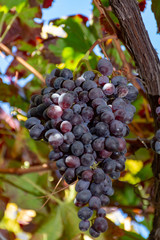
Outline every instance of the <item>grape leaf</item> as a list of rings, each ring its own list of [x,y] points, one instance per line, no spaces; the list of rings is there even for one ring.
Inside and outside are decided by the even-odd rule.
[[[158,34],[160,31],[160,1],[158,0],[152,0],[152,3],[151,8],[155,16],[156,22],[157,22]]]

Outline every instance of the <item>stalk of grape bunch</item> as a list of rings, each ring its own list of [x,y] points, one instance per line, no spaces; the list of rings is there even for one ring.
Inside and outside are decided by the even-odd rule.
[[[74,81],[72,72],[68,69],[59,70],[55,68],[46,79],[46,88],[42,89],[41,94],[32,96],[30,108],[27,115],[28,119],[24,125],[28,128],[31,136],[34,140],[38,140],[42,139],[50,144],[53,148],[49,155],[49,161],[56,161],[56,165],[61,175],[63,175],[66,182],[70,184],[77,180],[75,188],[77,194],[74,203],[79,208],[78,215],[80,219],[79,227],[81,231],[85,231],[89,230],[90,235],[95,238],[107,230],[108,226],[106,218],[106,212],[103,208],[110,203],[109,197],[113,195],[114,191],[112,187],[112,179],[119,179],[121,170],[122,172],[125,168],[126,143],[124,137],[129,134],[129,129],[127,125],[132,121],[135,111],[135,107],[130,103],[137,98],[138,90],[132,85],[128,83],[126,78],[120,75],[112,77],[113,67],[110,61],[105,59],[100,59],[97,66],[100,75],[98,78],[93,71],[85,71],[84,73]],[[93,219],[94,210],[96,214]]]

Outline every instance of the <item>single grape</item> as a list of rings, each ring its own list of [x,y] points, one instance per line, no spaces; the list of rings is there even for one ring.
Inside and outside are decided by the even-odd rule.
[[[116,86],[122,84],[127,84],[127,79],[125,77],[121,76],[116,76],[111,79],[112,84],[114,84]]]
[[[96,151],[102,151],[104,149],[104,145],[105,139],[104,137],[100,137],[96,139],[95,139],[92,144],[93,149]]]
[[[51,95],[51,99],[54,104],[58,104],[58,100],[60,96],[58,93],[54,93]]]
[[[115,88],[113,84],[111,83],[107,83],[102,87],[104,88],[102,88],[105,95],[109,96],[115,93]]]
[[[91,190],[83,190],[80,192],[78,192],[76,197],[77,201],[83,204],[87,204],[89,201],[92,195],[90,191]]]
[[[80,139],[81,137],[85,132],[84,128],[80,125],[76,125],[78,126],[74,126],[73,131],[72,131],[76,139]]]
[[[27,119],[25,123],[25,127],[28,129],[32,128],[34,125],[42,123],[41,122],[38,118],[34,117],[30,117],[32,118]]]
[[[98,80],[99,85],[103,85],[102,86],[106,84],[107,83],[109,83],[109,78],[106,76],[100,76]]]
[[[96,124],[95,129],[96,135],[99,136],[105,137],[109,136],[109,131],[108,124],[107,124],[103,122],[100,122]]]
[[[69,122],[72,118],[74,113],[73,114],[73,110],[68,108],[69,109],[65,109],[63,110],[62,119],[64,120],[68,120]]]
[[[68,153],[70,149],[70,144],[65,143],[63,142],[59,147],[62,152],[64,153]]]
[[[96,82],[95,82],[91,80],[87,80],[83,82],[82,85],[83,90],[88,91],[93,88],[96,88],[97,86]]]
[[[93,181],[97,184],[102,182],[102,180],[103,182],[105,178],[105,174],[104,171],[100,168],[98,168],[94,170],[93,175]]]
[[[101,201],[99,197],[95,196],[91,197],[91,199],[89,201],[89,208],[93,210],[98,210],[101,206]]]
[[[61,107],[57,105],[50,105],[47,109],[47,116],[51,119],[56,119],[61,117],[63,112]]]
[[[73,79],[73,73],[71,72],[72,71],[66,68],[65,68],[61,71],[60,76],[63,77],[65,79]]]
[[[67,168],[66,164],[65,163],[63,158],[60,159],[56,161],[56,165],[59,170],[60,171],[64,172]]]
[[[78,115],[81,111],[81,105],[79,104],[74,104],[72,108],[72,109],[74,113],[78,113]]]
[[[99,73],[100,71],[103,75],[108,76],[112,74],[113,68],[113,67],[110,61],[105,59],[100,59],[97,66]]]
[[[73,155],[68,155],[70,156],[67,156],[65,160],[65,164],[70,168],[76,168],[80,166],[80,161],[79,157],[77,157]]]
[[[90,227],[89,232],[91,236],[95,238],[99,237],[100,233],[99,233],[92,228],[94,227]]]
[[[44,126],[41,124],[37,124],[33,126],[32,127],[30,130],[30,134],[31,138],[35,139],[33,140],[37,140],[41,139],[43,131],[44,131]]]
[[[63,157],[63,153],[61,152],[55,152],[54,150],[49,153],[49,157],[50,161],[56,161],[62,157]]]
[[[62,145],[63,141],[64,141],[63,136],[60,132],[56,132],[58,133],[53,133],[49,136],[48,141],[53,147],[57,147],[61,145]]]
[[[60,128],[63,133],[70,132],[72,128],[72,124],[68,121],[64,121],[60,124]]]
[[[90,222],[87,220],[85,221],[81,221],[79,224],[79,229],[82,231],[87,231],[88,230],[90,226]]]
[[[81,156],[82,155],[84,151],[84,147],[82,143],[83,142],[77,141],[75,141],[71,146],[71,151],[73,155],[77,156]]]
[[[89,93],[89,98],[92,100],[96,98],[103,98],[104,96],[104,94],[102,90],[100,89],[102,88],[94,88],[90,90]]]
[[[78,212],[78,216],[80,219],[85,221],[86,220],[87,220],[92,217],[93,213],[93,212],[90,208],[86,207],[82,207]]]
[[[105,139],[105,149],[110,152],[118,151],[119,147],[119,142],[117,138],[115,137],[109,137]]]
[[[74,134],[72,132],[68,132],[64,134],[64,142],[68,144],[72,144],[74,142],[75,138]]]
[[[81,92],[80,92],[78,96],[79,96],[79,100],[82,102],[87,103],[89,100],[88,91],[83,91]]]
[[[115,119],[114,114],[109,110],[108,112],[107,110],[101,114],[101,121],[108,124],[113,120]]]
[[[102,98],[97,98],[92,101],[92,106],[93,108],[97,108],[99,106],[107,106],[107,105],[106,101]]]
[[[99,217],[95,219],[94,224],[93,226],[96,231],[99,232],[105,232],[108,228],[108,224],[106,219],[102,217]]]
[[[102,208],[101,208],[99,209],[98,210],[97,214],[99,217],[103,217],[103,219],[106,215],[106,211]]]
[[[83,171],[81,176],[83,180],[91,182],[92,180],[93,172],[94,171],[90,169],[88,170]]]
[[[102,164],[102,168],[104,172],[108,174],[113,172],[116,168],[116,161],[109,158],[107,159],[105,159]]]
[[[94,158],[93,154],[86,153],[82,155],[81,158],[81,164],[84,166],[91,166],[94,162]]]
[[[94,112],[92,108],[88,106],[88,107],[83,108],[81,113],[82,117],[85,122],[90,122],[94,116]]]
[[[75,168],[67,168],[64,174],[64,178],[67,184],[70,184],[76,181],[77,178],[75,172]]]
[[[74,101],[74,98],[72,94],[68,93],[64,93],[59,97],[58,102],[59,106],[63,109],[66,109],[71,107]]]
[[[112,134],[116,136],[123,136],[123,130],[124,126],[122,122],[117,120],[113,120],[110,124],[110,130],[111,134]]]
[[[82,76],[85,80],[94,80],[95,76],[94,72],[90,71],[87,71],[83,73]]]
[[[83,190],[87,190],[90,184],[90,182],[82,180],[81,178],[77,183],[75,187],[75,189],[77,192],[81,192]]]
[[[65,80],[64,82],[63,80],[62,87],[68,89],[70,91],[71,91],[75,88],[75,84],[74,81],[70,80]]]
[[[65,79],[63,77],[59,77],[57,78],[56,78],[53,84],[55,90],[56,89],[60,89],[62,84]]]
[[[103,206],[107,206],[110,202],[110,201],[109,197],[103,194],[100,196],[101,204]]]

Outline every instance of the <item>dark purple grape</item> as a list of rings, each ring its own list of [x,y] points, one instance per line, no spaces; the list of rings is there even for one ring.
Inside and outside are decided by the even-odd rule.
[[[93,154],[94,152],[94,151],[91,144],[88,144],[84,145],[84,153],[86,153]]]
[[[72,125],[75,125],[73,126],[78,125],[84,122],[83,121],[83,120],[80,114],[74,114],[71,120]]]
[[[156,152],[156,153],[160,154],[160,142],[158,141],[156,141],[155,144],[154,148]]]
[[[104,194],[108,196],[112,196],[114,193],[114,191],[112,187],[108,186],[109,187],[105,187],[104,192]]]
[[[90,71],[87,71],[83,73],[82,76],[85,80],[94,80],[95,76],[94,72]]]
[[[138,91],[137,88],[136,88],[132,85],[128,85],[128,94],[124,97],[130,101],[135,101],[136,100],[138,95]]]
[[[82,164],[80,167],[76,168],[76,174],[78,178],[82,178],[81,177],[84,171],[86,171],[90,170],[90,167],[86,166],[82,166]]]
[[[30,134],[31,138],[35,139],[33,140],[37,140],[41,139],[43,131],[44,131],[44,126],[41,124],[37,124],[33,126],[32,127],[30,130]]]
[[[103,90],[102,92],[101,88],[94,88],[90,90],[89,93],[89,98],[92,100],[96,98],[103,98],[104,97]]]
[[[102,167],[104,171],[104,172],[108,174],[113,172],[116,168],[116,161],[109,158],[107,160],[106,158],[102,164]]]
[[[82,102],[87,103],[89,100],[88,91],[83,91],[79,93],[79,100]]]
[[[100,233],[96,232],[93,228],[94,227],[90,227],[89,232],[92,237],[96,238],[100,236]]]
[[[54,92],[54,88],[50,87],[45,87],[47,88],[43,88],[41,91],[41,94],[44,95]]]
[[[72,108],[73,112],[76,113],[80,113],[81,111],[81,105],[79,104],[74,104]]]
[[[60,132],[56,132],[51,134],[50,135],[48,139],[48,141],[53,147],[57,147],[63,144],[64,138],[63,140],[63,136]]]
[[[61,88],[57,90],[56,93],[60,95],[64,94],[62,93],[67,93],[69,91],[65,88]]]
[[[109,83],[109,78],[106,76],[100,76],[98,80],[99,85],[103,85],[102,86],[106,84],[107,83]]]
[[[76,197],[77,201],[83,204],[87,204],[89,201],[92,195],[90,191],[91,190],[83,190],[80,192],[78,192]]]
[[[106,215],[106,211],[102,208],[101,208],[99,209],[98,210],[97,214],[99,217],[103,217],[103,219]]]
[[[62,152],[58,152],[52,151],[49,153],[49,157],[50,161],[56,161],[62,157],[63,155],[63,153]]]
[[[117,180],[120,176],[120,172],[113,171],[110,175],[111,178],[115,180]]]
[[[61,117],[63,112],[61,107],[57,105],[51,105],[47,108],[47,112],[46,112],[48,117],[51,119],[56,119]]]
[[[114,114],[109,110],[108,112],[107,110],[101,114],[101,121],[108,124],[113,120],[115,119]]]
[[[75,172],[75,168],[67,168],[64,174],[64,178],[67,184],[70,184],[76,181],[77,178]]]
[[[64,172],[67,168],[66,164],[65,163],[63,158],[60,159],[56,161],[56,165],[59,170],[60,171]]]
[[[160,141],[160,130],[157,130],[155,136],[158,141]],[[27,121],[28,121],[28,120],[27,119]]]
[[[86,145],[91,143],[93,139],[92,134],[89,132],[85,133],[84,133],[81,138],[82,143]]]
[[[77,125],[76,127],[75,125],[72,131],[76,139],[80,139],[83,134],[85,133],[84,129],[81,125]]]
[[[28,129],[32,128],[34,125],[42,123],[41,122],[38,118],[34,117],[30,117],[32,118],[27,119],[25,123],[25,127]]]
[[[89,201],[89,208],[93,210],[98,210],[101,206],[101,201],[99,197],[95,196],[91,197],[91,199]]]
[[[56,78],[56,76],[47,75],[45,81],[46,85],[49,87],[53,87],[53,84]]]
[[[82,155],[81,158],[81,164],[84,166],[90,166],[94,163],[94,159],[93,154],[86,153]]]
[[[77,192],[81,192],[83,190],[87,190],[90,184],[90,182],[82,180],[81,178],[77,183],[75,187],[75,189]]]
[[[121,161],[122,162],[118,161],[116,163],[116,170],[115,168],[116,172],[120,172],[119,171],[121,172],[125,170],[125,163]]]
[[[74,142],[75,138],[74,134],[72,132],[68,132],[64,134],[64,142],[68,144],[72,144]]]
[[[114,84],[116,86],[122,84],[127,84],[127,79],[125,77],[121,76],[116,76],[111,79],[112,84]]]
[[[104,145],[105,139],[104,137],[100,137],[96,139],[95,139],[92,144],[93,149],[96,151],[102,151],[104,149]]]
[[[57,78],[56,78],[53,84],[55,90],[56,89],[60,89],[62,84],[65,79],[63,77],[59,77]]]
[[[58,102],[59,105],[62,109],[66,109],[71,107],[74,101],[74,98],[72,94],[70,93],[64,93],[59,97]]]
[[[94,170],[93,175],[93,181],[98,184],[98,183],[102,183],[100,182],[104,181],[105,177],[105,173],[104,172],[101,168],[98,168]]]
[[[88,230],[90,226],[90,222],[88,220],[84,221],[82,220],[79,224],[79,228],[80,230],[85,232],[86,231]]]
[[[111,75],[113,71],[113,67],[110,61],[105,59],[100,59],[97,65],[98,71],[102,73],[103,75],[107,76]]]
[[[58,104],[58,100],[60,96],[58,93],[54,93],[51,95],[51,99],[54,104]]]
[[[112,152],[106,151],[108,150],[103,149],[103,150],[99,152],[99,157],[101,157],[103,159],[107,158],[111,156]]]
[[[109,96],[115,93],[115,88],[113,84],[111,83],[107,83],[102,87],[104,88],[102,88],[105,95]]]
[[[64,82],[63,80],[62,87],[68,89],[70,91],[71,91],[75,88],[75,84],[73,80],[65,80]]]
[[[93,227],[97,232],[105,232],[108,228],[108,224],[106,219],[102,217],[99,217],[95,219]]]
[[[118,97],[122,98],[126,96],[128,94],[129,90],[127,85],[123,84],[124,85],[120,84],[122,85],[117,86],[116,90]]]
[[[82,117],[85,122],[90,122],[92,119],[94,115],[94,112],[92,108],[88,106],[83,108],[81,113]]]
[[[70,132],[72,128],[72,124],[68,121],[63,121],[60,125],[60,129],[63,133]]]
[[[63,110],[62,119],[64,120],[68,120],[69,122],[72,118],[74,113],[73,114],[73,110],[68,108],[69,109],[65,109]]]
[[[80,76],[82,77],[80,77],[75,80],[75,84],[77,87],[81,86],[81,84],[85,81],[84,77]]]
[[[42,103],[42,95],[37,95],[34,99],[34,104],[35,102],[36,106]]]
[[[111,134],[115,135],[116,136],[121,136],[119,137],[123,136],[123,130],[124,126],[122,122],[117,120],[113,120],[110,124],[110,130]]]
[[[125,110],[127,104],[126,103],[122,98],[116,98],[112,103],[112,109],[114,113],[116,110],[123,109]]]
[[[87,220],[92,217],[93,213],[93,212],[90,208],[86,207],[82,207],[78,212],[78,216],[80,219],[85,221],[86,220]]]
[[[114,152],[119,150],[119,142],[117,138],[115,137],[108,137],[107,139],[106,137],[105,144],[105,149],[110,152]]]
[[[66,68],[63,68],[65,69],[61,70],[60,76],[64,78],[65,79],[73,79],[73,75],[72,71]]]
[[[74,89],[74,93],[75,92],[78,94],[82,91],[84,90],[80,87],[77,87]]]
[[[76,168],[80,166],[80,161],[79,157],[77,157],[73,155],[68,155],[70,156],[67,156],[65,160],[65,164],[70,168]]]
[[[54,69],[53,69],[50,75],[52,77],[57,76],[55,77],[59,77],[61,70],[57,68],[56,68]]]
[[[105,137],[109,136],[109,131],[108,124],[107,124],[103,122],[100,122],[96,124],[95,128],[95,132],[97,136],[100,136]]]
[[[65,143],[63,142],[59,147],[62,152],[64,153],[68,153],[70,149],[70,144]]]
[[[98,196],[99,197],[103,192],[103,185],[101,184],[91,183],[90,188],[90,190],[93,196]]]
[[[105,100],[101,98],[97,98],[92,101],[92,106],[93,108],[97,108],[99,106],[107,106],[107,104]]]
[[[103,194],[100,196],[101,204],[103,206],[107,206],[110,202],[110,201],[109,197]]]
[[[81,176],[83,180],[91,182],[92,180],[93,172],[94,171],[90,169],[88,170],[83,171]]]
[[[73,155],[77,156],[81,156],[82,155],[84,151],[84,147],[82,143],[79,141],[75,141],[71,146],[71,151]]]
[[[87,80],[83,82],[82,85],[83,90],[88,91],[93,88],[97,88],[97,86],[96,82],[95,82],[91,80]]]

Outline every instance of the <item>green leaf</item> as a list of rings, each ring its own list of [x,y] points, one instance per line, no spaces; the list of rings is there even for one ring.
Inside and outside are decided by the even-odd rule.
[[[25,180],[25,176],[18,176],[4,175],[6,176],[2,176],[2,181],[4,178],[3,185],[5,188],[5,194],[11,198],[12,200],[12,202],[16,203],[19,207],[29,209],[39,210],[42,206],[45,200],[38,197],[42,196],[42,193],[39,191],[33,186]],[[49,173],[45,173],[41,175],[40,175],[37,173],[29,173],[31,174],[27,174],[27,178],[28,178],[34,182],[35,184],[39,184],[40,181],[46,181],[46,174],[48,174]],[[45,207],[41,209],[41,212],[45,212]]]
[[[158,32],[160,32],[160,1],[158,0],[152,0],[152,3],[151,8],[155,16],[155,17],[157,24]]]
[[[45,218],[40,227],[36,233],[36,235],[39,234],[43,234],[43,236],[46,236],[46,240],[50,240],[50,239],[54,240],[58,240],[62,235],[63,231],[63,225],[61,213],[61,210],[59,206],[57,206],[52,210],[51,214],[50,214]]]
[[[40,25],[39,25],[34,22],[34,18],[36,17],[36,13],[38,13],[38,11],[39,11],[37,7],[34,7],[30,8],[26,7],[24,8],[23,8],[20,15],[19,16],[19,17],[23,23],[27,24],[28,26],[32,28],[36,27],[40,27]]]
[[[140,235],[133,232],[131,232],[125,231],[124,237],[123,235],[120,239],[119,237],[119,240],[133,240],[131,239],[136,240],[136,239],[139,240],[144,240],[144,238],[140,236]]]
[[[0,5],[4,6],[3,7],[3,8],[8,9],[8,12],[11,8],[16,7],[17,12],[20,12],[24,6],[27,2],[27,0],[10,0],[8,1],[4,0],[0,0]]]

